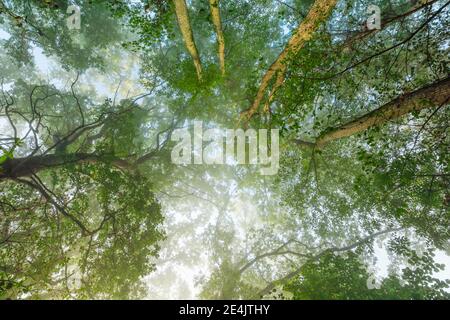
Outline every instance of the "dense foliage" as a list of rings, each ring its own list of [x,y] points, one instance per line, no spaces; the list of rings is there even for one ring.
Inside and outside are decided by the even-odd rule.
[[[207,0],[113,0],[0,0],[0,299],[87,299],[180,298],[395,299],[449,299],[448,267],[435,260],[449,251],[450,237],[450,100],[449,57],[450,3],[442,0],[327,1],[323,0]],[[171,162],[172,132],[201,120],[205,128],[280,129],[280,168],[275,176],[261,176],[255,166],[196,165],[178,166]],[[368,6],[375,4],[381,9],[380,29],[368,29]],[[80,7],[80,31],[70,27],[70,4]],[[375,270],[382,254],[385,274],[380,276]]]

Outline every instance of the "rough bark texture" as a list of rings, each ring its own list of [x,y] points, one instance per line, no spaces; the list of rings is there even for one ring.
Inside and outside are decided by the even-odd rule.
[[[189,18],[187,7],[185,0],[173,0],[175,7],[175,11],[177,18],[178,24],[181,31],[182,35],[185,45],[193,60],[196,70],[197,76],[200,82],[202,79],[202,69],[201,62],[197,48],[194,39],[193,34],[190,23]]]
[[[336,4],[338,0],[316,0],[309,11],[306,17],[299,26],[290,39],[285,47],[276,60],[269,68],[263,77],[254,101],[251,107],[240,115],[246,120],[249,120],[257,111],[264,97],[267,88],[274,75],[277,75],[277,80],[273,90],[270,94],[273,96],[276,90],[281,84],[283,82],[286,69],[286,63],[289,56],[297,53],[302,49],[306,42],[310,40],[313,34],[319,26],[329,15]]]
[[[220,17],[219,1],[217,0],[209,0],[210,6],[211,15],[217,37],[218,47],[218,53],[220,65],[220,70],[221,68],[222,75],[225,74],[225,42],[222,29],[221,16]]]
[[[418,111],[423,109],[441,105],[449,102],[450,98],[450,77],[448,77],[412,92],[407,93],[372,111],[367,114],[336,128],[333,129],[320,136],[313,145],[320,148],[331,141],[350,136],[363,131],[371,127],[384,123],[388,121],[397,119],[413,111]],[[306,144],[305,142],[297,141],[300,144]]]

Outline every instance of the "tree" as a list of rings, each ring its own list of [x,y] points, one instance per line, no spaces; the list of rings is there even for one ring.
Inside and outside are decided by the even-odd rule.
[[[185,0],[174,0],[175,10],[179,26],[187,49],[192,57],[196,69],[198,80],[201,81],[202,79],[202,70],[201,63],[198,51],[194,40],[192,31],[190,25],[188,12]]]
[[[449,99],[448,57],[449,2],[439,0],[402,2],[378,1],[381,14],[380,29],[370,30],[367,25],[369,1],[273,0],[241,1],[79,0],[71,2],[81,8],[81,30],[67,29],[67,1],[32,1],[4,0],[0,2],[0,206],[0,290],[2,298],[260,298],[284,293],[297,299],[335,298],[340,299],[446,299],[446,284],[432,274],[441,268],[433,255],[437,250],[448,250],[450,221],[448,113]],[[177,166],[171,162],[172,134],[175,129],[190,129],[194,121],[203,121],[204,128],[280,129],[280,170],[276,176],[262,177],[254,166]],[[377,259],[377,243],[390,244],[386,250],[392,264],[379,289],[367,289],[367,278],[374,276],[365,268]],[[407,258],[416,271],[400,270],[397,261]],[[424,256],[413,250],[418,244],[427,247]]]
[[[159,243],[165,236],[159,226],[163,220],[158,202],[152,190],[152,180],[137,171],[135,166],[150,160],[155,151],[136,156],[137,146],[124,144],[124,140],[139,133],[140,120],[147,113],[132,102],[114,106],[106,100],[96,120],[72,90],[75,103],[79,108],[78,120],[54,131],[50,129],[51,117],[59,114],[58,106],[53,112],[47,108],[45,116],[39,101],[45,101],[53,95],[46,90],[40,91],[37,85],[30,94],[31,114],[26,113],[21,104],[11,94],[3,106],[13,133],[12,141],[20,146],[14,148],[17,153],[27,152],[26,156],[16,157],[15,153],[1,162],[2,251],[2,269],[7,281],[21,284],[27,291],[5,291],[6,296],[19,297],[23,294],[37,297],[59,297],[101,297],[124,298],[142,295],[141,276],[152,271],[154,267],[148,257],[157,255]],[[22,135],[17,128],[23,118],[30,128]],[[63,98],[64,93],[55,92]]]
[[[367,284],[371,282],[370,275],[358,259],[357,255],[352,253],[345,257],[334,255],[330,253],[322,257],[318,262],[305,265],[301,274],[284,287],[285,291],[292,294],[292,299],[307,300],[364,300],[373,299],[377,300],[384,299],[424,300],[431,299],[449,299],[449,294],[443,289],[449,286],[445,282],[432,278],[431,274],[434,268],[439,269],[439,265],[434,265],[432,258],[429,254],[422,258],[413,271],[408,268],[404,269],[402,276],[390,275],[380,282],[378,289]]]

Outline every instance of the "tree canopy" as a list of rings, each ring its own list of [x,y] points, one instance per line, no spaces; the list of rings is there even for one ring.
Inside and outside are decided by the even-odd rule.
[[[189,0],[73,0],[0,0],[0,241],[0,299],[126,299],[151,298],[248,299],[449,299],[450,285],[450,97],[449,58],[450,2],[441,0],[379,0],[375,1],[321,0]],[[199,120],[206,129],[279,130],[279,168],[275,175],[261,175],[257,164],[176,165],[172,160],[178,130],[190,131]],[[213,154],[215,141],[204,143]],[[370,8],[379,7],[380,16]]]

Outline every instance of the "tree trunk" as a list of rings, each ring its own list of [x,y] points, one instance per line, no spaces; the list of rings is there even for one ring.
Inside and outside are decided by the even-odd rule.
[[[217,36],[218,48],[218,55],[219,57],[220,67],[222,75],[226,74],[225,73],[225,42],[222,30],[222,26],[221,21],[219,5],[219,0],[209,0],[212,19],[212,21],[214,25]]]
[[[198,79],[202,82],[202,69],[201,62],[197,48],[195,44],[194,38],[189,19],[188,11],[187,6],[185,0],[173,0],[175,7],[175,11],[177,18],[178,24],[181,31],[182,35],[185,45],[193,60],[195,66]]]
[[[0,167],[0,179],[15,178],[30,176],[42,170],[53,168],[73,163],[88,163],[109,162],[118,167],[124,168],[130,166],[126,161],[111,157],[88,153],[77,153],[75,154],[57,154],[41,155],[22,158],[7,159]]]

